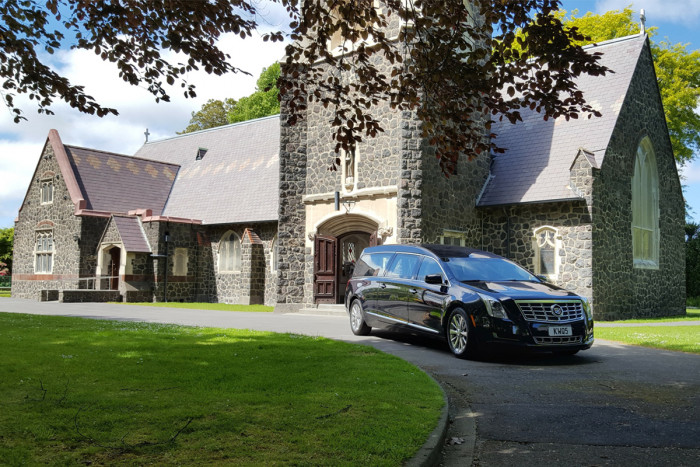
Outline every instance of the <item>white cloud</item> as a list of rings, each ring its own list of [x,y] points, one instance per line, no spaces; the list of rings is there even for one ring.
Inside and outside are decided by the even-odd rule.
[[[647,19],[647,25],[653,25],[660,21],[665,21],[687,25],[695,25],[700,19],[700,1],[696,0],[638,0],[634,1],[628,0],[598,0],[596,3],[596,13],[602,13],[612,10],[621,10],[632,4],[632,8],[638,13],[640,9],[644,9]]]
[[[700,160],[696,159],[688,164],[681,168],[680,173],[682,182],[684,185],[695,184],[700,184]]]
[[[284,54],[284,44],[264,42],[258,35],[244,40],[234,35],[226,35],[220,40],[219,47],[231,56],[232,64],[249,72],[251,77],[241,73],[222,76],[209,75],[202,71],[190,73],[185,79],[196,85],[197,98],[185,98],[178,84],[168,90],[172,102],[155,103],[155,99],[145,88],[130,86],[120,79],[115,64],[103,62],[96,54],[85,51],[67,51],[56,55],[52,61],[61,73],[76,84],[84,85],[87,93],[92,96],[102,105],[118,109],[120,115],[101,118],[80,113],[58,100],[52,107],[55,116],[38,115],[32,101],[17,95],[14,100],[23,110],[28,120],[19,124],[13,123],[11,113],[0,108],[0,228],[12,226],[49,131],[56,128],[65,144],[80,146],[132,155],[144,142],[144,131],[148,127],[151,141],[172,136],[188,124],[191,112],[200,108],[208,99],[239,98],[253,92],[257,78],[263,68],[282,58]],[[170,53],[168,59],[179,58]]]

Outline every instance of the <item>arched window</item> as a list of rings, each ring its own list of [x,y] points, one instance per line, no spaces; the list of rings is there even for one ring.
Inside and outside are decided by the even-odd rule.
[[[655,155],[651,141],[648,137],[644,137],[639,144],[635,161],[634,172],[632,179],[632,234],[634,267],[654,269],[658,268],[659,242],[659,200],[658,177]]]
[[[560,237],[556,228],[545,226],[535,229],[533,243],[535,254],[534,270],[535,274],[545,276],[549,279],[554,280],[558,277],[559,271],[559,261]]]
[[[54,189],[53,180],[48,179],[46,180],[42,180],[41,185],[41,204],[49,204],[53,203],[53,199]]]
[[[239,236],[230,230],[223,235],[219,244],[219,272],[231,272],[240,271],[241,265],[241,244]]]

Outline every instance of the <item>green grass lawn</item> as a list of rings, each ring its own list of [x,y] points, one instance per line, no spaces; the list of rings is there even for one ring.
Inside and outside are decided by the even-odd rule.
[[[437,384],[413,365],[372,348],[299,335],[220,329],[0,313],[0,346],[3,350],[0,378],[0,465],[150,464],[339,465],[399,465],[415,453],[435,426],[444,400]]]
[[[8,290],[9,291],[0,291],[0,298],[10,298],[11,294],[12,293]]]
[[[275,307],[260,305],[235,305],[219,303],[190,303],[170,302],[166,303],[160,302],[140,302],[136,303],[120,303],[118,304],[145,306],[174,308],[195,309],[211,310],[230,311],[261,312],[272,312]]]
[[[652,323],[665,322],[688,321],[700,321],[700,309],[696,309],[686,308],[686,316],[672,317],[664,317],[643,319],[639,319],[616,321],[609,321],[609,323]],[[608,321],[604,322],[608,324]]]
[[[594,330],[596,338],[610,340],[630,344],[660,349],[688,352],[693,353],[700,354],[700,326],[644,326],[640,327],[612,327],[608,328],[598,327]]]

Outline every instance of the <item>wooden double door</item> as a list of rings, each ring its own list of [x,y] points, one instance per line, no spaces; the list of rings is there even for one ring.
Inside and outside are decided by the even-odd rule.
[[[360,232],[349,232],[337,237],[330,235],[316,235],[314,243],[314,302],[318,304],[330,304],[343,303],[346,284],[352,275],[355,263],[359,258],[365,247],[379,245],[376,231],[372,233]]]

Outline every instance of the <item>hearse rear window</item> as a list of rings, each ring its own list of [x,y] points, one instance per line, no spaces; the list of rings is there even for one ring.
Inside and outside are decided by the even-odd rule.
[[[379,276],[383,275],[390,260],[394,253],[390,252],[382,253],[362,254],[355,267],[353,277]]]

